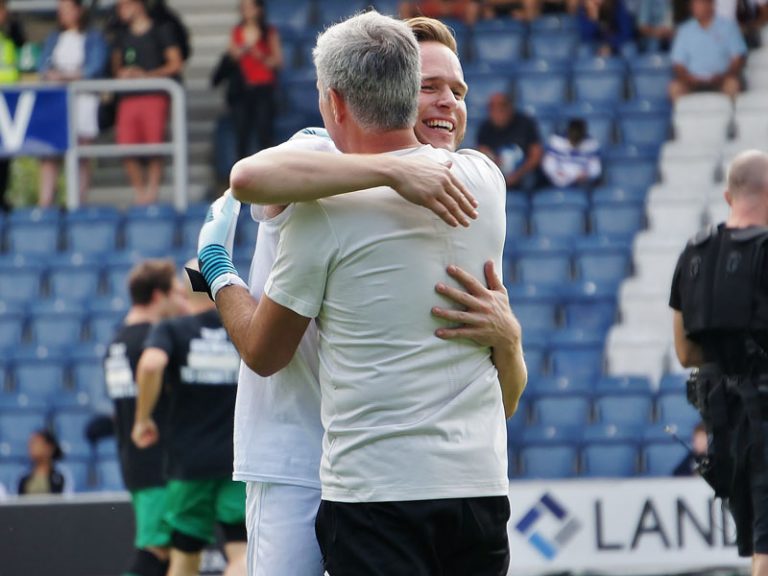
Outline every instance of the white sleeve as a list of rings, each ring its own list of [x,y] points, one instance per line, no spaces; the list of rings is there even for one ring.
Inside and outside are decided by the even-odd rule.
[[[276,260],[265,286],[265,293],[270,299],[304,317],[315,318],[319,313],[323,300],[329,270],[335,261],[339,248],[329,218],[318,201],[295,204],[292,212],[281,228]]]
[[[498,181],[495,185],[500,187],[500,190],[506,194],[506,179],[498,166],[486,155],[478,151],[471,149],[461,149],[455,153],[472,159],[472,163],[477,167],[479,173],[485,178]]]

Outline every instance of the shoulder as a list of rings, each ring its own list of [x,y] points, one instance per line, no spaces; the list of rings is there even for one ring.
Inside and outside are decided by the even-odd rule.
[[[710,240],[718,235],[720,231],[720,226],[711,226],[708,228],[706,228],[700,231],[690,238],[687,244],[688,247],[702,246]]]
[[[506,193],[506,188],[505,179],[499,167],[486,155],[478,151],[470,149],[463,149],[454,153],[448,153],[457,165],[468,168],[466,171],[469,177],[475,176],[486,182],[494,182],[494,186],[498,187]]]
[[[554,134],[550,136],[550,137],[547,143],[547,147],[549,151],[559,153],[566,153],[570,151],[571,147],[570,142],[564,137],[560,135]]]
[[[325,152],[338,152],[338,151],[333,141],[330,137],[326,129],[315,127],[307,127],[295,133],[287,142],[279,146],[300,150],[311,150]]]
[[[587,154],[594,154],[600,151],[600,147],[599,142],[592,138],[588,138],[579,145],[579,152]]]

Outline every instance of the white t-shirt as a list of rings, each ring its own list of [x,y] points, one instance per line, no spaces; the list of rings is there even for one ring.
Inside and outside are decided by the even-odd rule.
[[[391,153],[395,155],[424,156],[453,163],[453,170],[478,200],[480,217],[467,229],[449,227],[429,210],[408,203],[390,188],[377,188],[296,205],[282,226],[276,262],[264,291],[271,299],[301,315],[317,319],[319,331],[320,376],[324,438],[320,475],[324,500],[348,502],[396,501],[507,495],[508,490],[505,422],[497,373],[491,361],[491,350],[468,341],[443,341],[433,334],[442,323],[430,314],[431,307],[441,302],[434,284],[447,281],[446,266],[453,263],[482,278],[483,263],[490,258],[500,270],[505,231],[505,184],[499,169],[484,155],[471,151],[452,153],[423,146]]]
[[[241,481],[275,482],[320,489],[320,483],[318,475],[323,431],[320,419],[320,391],[318,377],[317,329],[313,321],[309,326],[291,362],[276,374],[266,378],[261,377],[241,363],[235,411],[234,440],[234,479]],[[274,262],[279,238],[280,224],[289,216],[292,206],[272,220],[265,220],[259,206],[253,206],[251,212],[255,220],[261,221],[250,272],[249,287],[254,297],[260,298],[268,275]],[[327,151],[336,151],[331,140],[318,137],[291,140],[283,144],[279,148]]]
[[[86,37],[84,33],[75,31],[62,31],[59,36],[52,55],[52,63],[54,68],[62,73],[72,74],[82,71],[85,63],[85,45]],[[78,136],[88,139],[98,136],[98,107],[99,101],[98,96],[91,94],[79,94],[76,100],[78,124]]]

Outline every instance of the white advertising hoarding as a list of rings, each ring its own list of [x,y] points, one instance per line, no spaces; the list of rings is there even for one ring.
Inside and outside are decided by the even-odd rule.
[[[652,574],[730,567],[741,569],[749,566],[749,559],[738,558],[735,542],[735,530],[730,515],[714,497],[712,490],[701,478],[648,478],[624,480],[544,481],[514,482],[510,484],[511,514],[509,528],[511,559],[509,574],[514,575],[569,571]]]

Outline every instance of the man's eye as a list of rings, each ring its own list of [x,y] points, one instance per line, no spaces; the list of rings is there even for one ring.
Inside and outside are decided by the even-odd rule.
[[[463,100],[465,96],[465,95],[463,92],[459,91],[453,91],[453,93],[456,99],[459,100]]]
[[[422,91],[430,91],[434,90],[434,87],[431,85],[422,85],[421,88]]]

